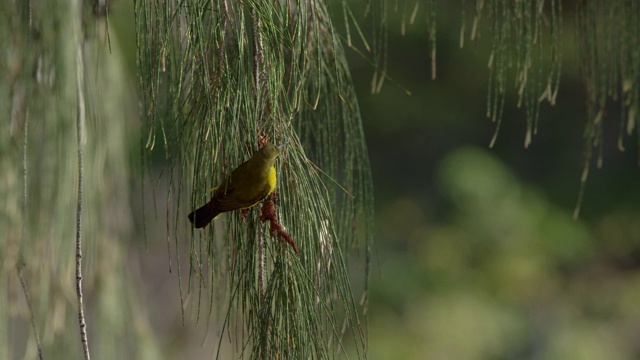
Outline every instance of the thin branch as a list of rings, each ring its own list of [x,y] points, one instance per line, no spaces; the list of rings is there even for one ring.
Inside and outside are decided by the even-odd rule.
[[[255,102],[259,109],[262,109],[263,94],[266,94],[264,87],[266,87],[266,76],[264,66],[264,54],[263,49],[262,26],[261,20],[254,7],[251,11],[253,22],[253,48],[254,78],[256,90],[256,95]],[[261,306],[265,298],[265,279],[266,275],[265,254],[265,238],[261,226],[258,224],[258,238],[257,245],[258,267],[258,283],[259,301],[258,305],[261,311],[263,310]],[[264,342],[261,341],[260,353],[258,355],[261,360],[268,357],[268,349]],[[266,340],[269,330],[269,326],[267,322],[263,330],[263,334],[259,337]],[[263,114],[260,110],[260,118],[263,119]]]
[[[261,227],[259,227],[258,232],[258,241],[257,245],[258,257],[258,285],[260,300],[261,302],[264,298],[265,294],[265,276],[266,272],[265,267],[265,241],[263,232]]]
[[[17,267],[17,275],[19,279],[29,312],[31,326],[35,337],[38,353],[39,360],[43,360],[42,348],[41,346],[40,339],[35,320],[33,309],[27,287],[23,275],[24,264],[21,258]]]
[[[90,355],[84,311],[82,284],[82,239],[81,235],[82,221],[83,178],[83,154],[82,149],[85,118],[85,101],[83,91],[83,74],[84,70],[83,57],[83,39],[81,28],[79,28],[77,52],[76,57],[77,79],[77,119],[78,172],[78,191],[77,202],[76,225],[76,286],[78,302],[78,316],[80,332],[80,336],[83,348],[85,360],[90,360]],[[82,1],[78,0],[78,7],[80,19],[79,24],[82,27]]]
[[[259,102],[261,98],[263,87],[266,86],[266,76],[264,66],[264,52],[263,48],[262,25],[262,21],[253,7],[251,13],[253,20],[253,45],[254,51],[253,55],[254,59],[254,78],[256,89],[256,95]]]
[[[263,86],[266,86],[264,76],[264,59],[262,33],[262,24],[259,16],[254,8],[252,8],[251,13],[253,20],[253,46],[254,50],[253,54],[254,68],[254,78],[256,90],[256,105],[259,106],[262,99]],[[258,287],[261,301],[263,299],[265,291],[265,243],[262,231],[259,231],[257,248],[258,254]]]
[[[218,45],[218,68],[217,70],[218,74],[218,78],[220,77],[222,72],[225,67],[225,36],[227,24],[229,17],[229,8],[226,0],[222,0],[222,8],[220,18],[221,27],[222,31],[220,33],[220,42]],[[216,84],[216,91],[219,86],[220,85]]]

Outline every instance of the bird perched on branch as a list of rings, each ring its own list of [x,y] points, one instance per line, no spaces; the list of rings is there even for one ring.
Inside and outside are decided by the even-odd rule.
[[[189,220],[197,228],[202,228],[207,225],[221,213],[234,210],[252,207],[272,193],[275,188],[277,177],[274,165],[276,159],[286,144],[277,147],[270,143],[266,143],[248,160],[238,167],[214,189],[214,193],[211,200],[206,204],[188,215]]]

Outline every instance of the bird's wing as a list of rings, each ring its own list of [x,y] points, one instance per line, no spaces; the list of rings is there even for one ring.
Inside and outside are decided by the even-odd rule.
[[[272,188],[267,184],[259,189],[251,189],[253,180],[248,170],[248,160],[233,171],[230,178],[226,179],[215,192],[213,199],[215,209],[220,212],[230,211],[250,207],[256,204],[269,194]]]
[[[244,198],[240,198],[238,192],[235,188],[229,188],[228,186],[226,192],[222,191],[214,196],[215,209],[221,212],[230,211],[244,208],[248,208],[255,205],[267,196],[270,192],[270,186],[267,185],[257,191],[253,192],[249,197]]]
[[[212,205],[217,211],[222,212],[230,211],[243,208],[242,200],[237,198],[236,189],[236,183],[238,182],[233,180],[243,176],[247,166],[248,161],[246,161],[240,165],[232,172],[230,177],[228,177],[217,187],[215,192],[211,201]]]
[[[262,200],[271,193],[272,190],[270,185],[269,184],[265,184],[262,189],[258,192],[255,201],[250,206],[256,205],[256,204]]]
[[[236,189],[232,182],[225,181],[218,188],[214,194],[212,201],[212,204],[216,210],[220,212],[224,212],[238,209],[242,208],[242,201],[236,197]]]

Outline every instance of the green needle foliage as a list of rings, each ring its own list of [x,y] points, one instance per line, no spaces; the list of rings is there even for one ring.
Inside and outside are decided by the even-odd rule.
[[[560,83],[563,47],[569,45],[563,43],[563,1],[557,0],[461,0],[460,5],[462,19],[459,44],[463,47],[467,38],[473,42],[485,35],[492,45],[487,61],[489,72],[487,99],[487,117],[497,124],[490,148],[496,143],[503,117],[505,102],[515,90],[517,107],[525,108],[526,133],[523,146],[528,147],[537,131],[541,104],[545,101],[555,106]],[[573,15],[578,45],[582,82],[585,94],[584,160],[580,193],[573,217],[578,217],[585,185],[592,162],[602,167],[603,141],[603,125],[612,102],[618,102],[620,117],[618,149],[624,151],[625,134],[640,136],[636,128],[640,109],[640,3],[632,0],[576,0]],[[451,2],[398,0],[394,2],[394,10],[402,15],[401,32],[405,31],[406,23],[413,24],[418,17],[427,22],[432,77],[435,77],[435,42],[436,4],[452,6]],[[382,25],[373,25],[374,43],[385,44],[374,48],[378,59],[386,56],[387,7],[385,0],[369,0],[368,4],[375,22]],[[375,60],[376,69],[386,75],[386,60]],[[378,75],[376,71],[374,83],[379,84]],[[640,162],[640,146],[637,156]],[[379,85],[371,87],[379,90]]]
[[[597,152],[596,161],[597,167],[601,169],[603,162],[603,125],[607,110],[607,105],[612,100],[620,103],[620,121],[617,147],[621,151],[625,150],[624,141],[625,133],[631,136],[636,129],[636,136],[640,140],[640,133],[636,128],[640,113],[640,2],[627,0],[611,0],[606,2],[578,0],[578,28],[580,32],[581,62],[581,70],[586,93],[586,121],[583,135],[585,152],[582,179],[582,195],[592,161],[593,155]],[[573,216],[578,216],[579,203]],[[638,160],[640,164],[640,146],[638,146]]]
[[[489,70],[489,81],[487,95],[487,117],[497,124],[489,147],[493,147],[498,136],[506,99],[511,81],[517,96],[517,108],[524,106],[526,117],[526,132],[524,146],[528,147],[537,132],[540,106],[543,101],[548,101],[550,105],[555,105],[560,78],[562,54],[561,49],[562,23],[562,2],[558,0],[544,1],[502,1],[498,0],[486,1],[468,1],[462,0],[462,22],[460,36],[460,47],[463,47],[467,36],[472,42],[478,38],[483,30],[487,31],[492,44],[487,65]],[[467,25],[467,13],[474,13],[471,26]],[[484,21],[489,23],[486,29],[481,26],[483,17],[488,18]]]
[[[344,53],[324,1],[221,1],[158,2],[136,1],[135,6],[140,82],[145,94],[147,119],[145,148],[152,149],[161,141],[167,158],[164,174],[171,183],[166,208],[173,211],[168,220],[168,237],[174,239],[182,292],[196,297],[196,317],[209,301],[207,316],[222,309],[223,338],[228,332],[237,356],[253,358],[326,358],[347,352],[346,344],[361,357],[365,356],[365,326],[361,322],[363,308],[356,304],[349,278],[348,252],[355,249],[361,256],[355,267],[367,277],[372,226],[372,189],[369,165],[359,111]],[[258,149],[258,143],[266,139],[275,144],[288,143],[276,165],[278,172],[277,220],[297,244],[299,254],[277,236],[270,235],[268,223],[259,222],[261,203],[243,217],[240,211],[225,214],[202,231],[192,229],[186,214],[210,200],[213,187]],[[189,270],[179,269],[183,238],[188,237]]]

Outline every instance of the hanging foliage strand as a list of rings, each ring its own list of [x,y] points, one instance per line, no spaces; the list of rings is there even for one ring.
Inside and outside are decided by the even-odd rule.
[[[245,358],[324,358],[346,353],[345,339],[361,358],[365,353],[365,331],[360,320],[367,303],[357,306],[348,274],[349,254],[353,249],[360,255],[358,263],[368,273],[373,208],[370,170],[359,111],[341,42],[333,29],[332,15],[323,1],[292,1],[276,2],[252,0],[241,2],[220,0],[188,2],[135,2],[140,84],[145,93],[147,153],[161,141],[166,157],[164,175],[169,181],[167,237],[173,244],[182,292],[197,297],[195,315],[199,319],[201,304],[209,300],[209,315],[222,310],[222,326],[234,340],[231,351]],[[270,231],[270,222],[260,222],[260,205],[246,212],[246,218],[238,211],[225,214],[202,231],[191,230],[185,215],[211,198],[211,190],[238,165],[251,156],[265,138],[275,144],[288,143],[276,164],[278,176],[276,212],[280,231]],[[279,236],[283,232],[296,242],[298,253]],[[178,266],[185,253],[191,266],[187,273]],[[182,243],[186,235],[192,240]]]

